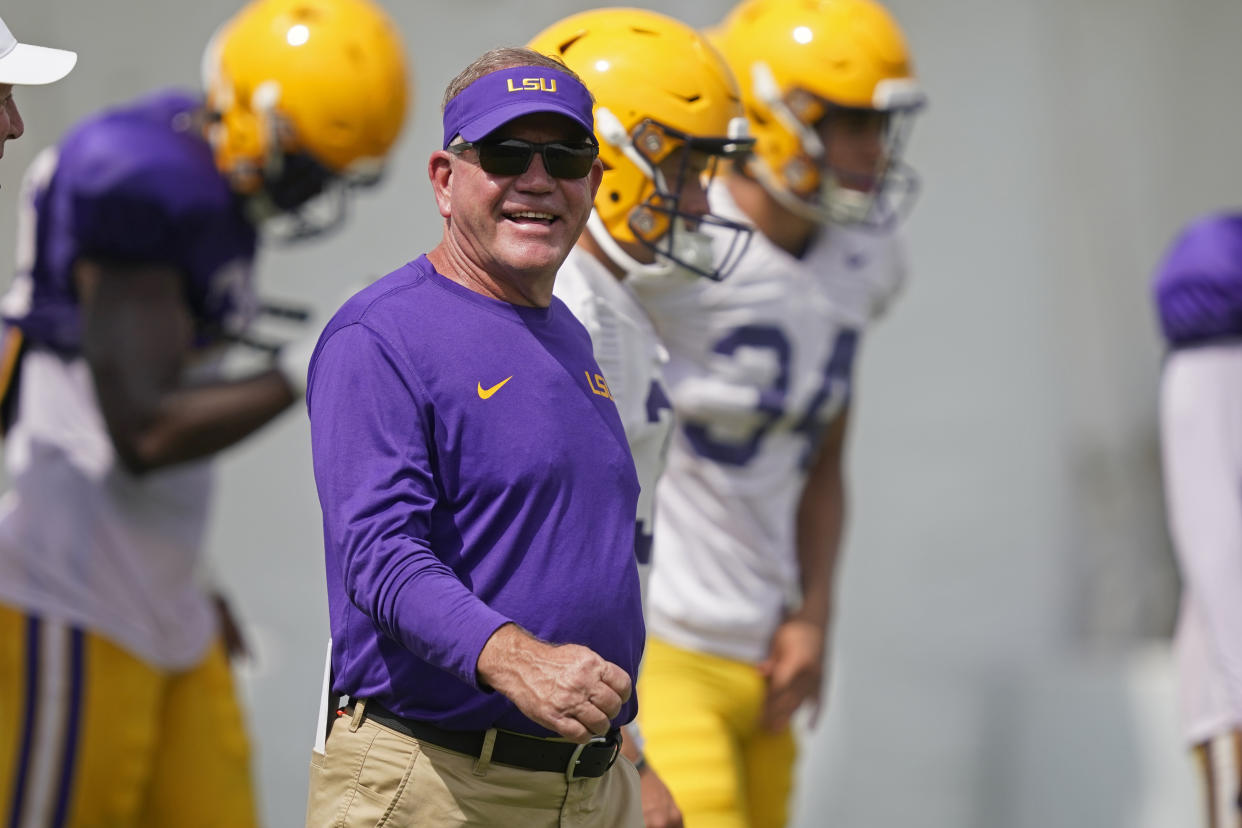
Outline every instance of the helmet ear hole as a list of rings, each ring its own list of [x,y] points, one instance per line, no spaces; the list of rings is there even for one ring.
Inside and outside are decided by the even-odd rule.
[[[786,187],[801,197],[807,197],[816,193],[819,186],[820,176],[818,170],[803,158],[797,157],[790,160],[783,169]]]
[[[636,128],[633,140],[634,146],[644,157],[654,164],[660,162],[666,153],[667,141],[663,131],[655,126],[649,121],[644,121]]]

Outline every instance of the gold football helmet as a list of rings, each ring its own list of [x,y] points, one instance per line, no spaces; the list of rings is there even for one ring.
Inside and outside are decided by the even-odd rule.
[[[203,58],[203,74],[208,118],[207,133],[220,171],[229,178],[235,190],[265,204],[270,212],[294,211],[336,179],[348,184],[372,184],[380,178],[386,156],[401,130],[407,106],[407,69],[401,37],[386,13],[370,0],[253,0],[215,33]]]
[[[530,48],[561,60],[580,76],[595,98],[596,133],[605,170],[587,229],[609,257],[624,270],[660,276],[677,265],[709,278],[721,278],[735,262],[749,238],[749,228],[713,215],[687,212],[680,196],[688,177],[700,174],[688,160],[693,154],[708,158],[706,178],[713,174],[717,160],[744,153],[754,144],[747,136],[737,85],[722,58],[703,36],[685,24],[656,12],[626,8],[607,8],[576,14],[548,27],[530,42]],[[721,227],[729,240],[722,255],[717,255],[702,225]],[[618,244],[636,244],[653,252],[656,263],[642,266]],[[678,170],[670,172],[667,160],[682,148]]]
[[[776,199],[792,211],[815,220],[890,226],[907,207],[917,188],[917,176],[901,162],[901,154],[912,117],[926,102],[913,74],[909,52],[901,30],[888,12],[874,0],[745,0],[709,35],[737,76],[756,146],[748,168]],[[826,118],[849,114],[882,116],[882,146],[874,169],[863,175],[831,166],[820,128]]]

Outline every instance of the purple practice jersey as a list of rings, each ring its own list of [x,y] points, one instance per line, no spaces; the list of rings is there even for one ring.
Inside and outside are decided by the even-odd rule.
[[[1172,246],[1154,280],[1153,291],[1162,329],[1169,344],[1176,347],[1222,339],[1242,338],[1242,214],[1219,214],[1201,218],[1187,227]]]
[[[424,256],[356,294],[328,323],[311,362],[308,393],[315,471],[323,514],[336,691],[375,700],[401,715],[461,730],[501,728],[547,736],[503,696],[477,686],[476,660],[490,635],[511,620],[549,643],[581,643],[635,677],[645,638],[633,538],[638,482],[618,412],[594,358],[588,333],[558,298],[547,308],[519,307],[480,295],[438,274]],[[630,722],[638,708],[631,698],[614,723]]]
[[[18,273],[3,310],[5,319],[21,328],[27,340],[67,354],[77,354],[82,336],[72,267],[80,257],[120,263],[163,263],[184,273],[186,296],[202,341],[223,327],[244,324],[252,309],[250,271],[256,248],[256,232],[217,166],[195,116],[202,99],[176,91],[163,91],[91,117],[69,132],[59,145],[36,160],[28,177],[25,209],[34,211],[23,243],[30,251],[19,256]]]

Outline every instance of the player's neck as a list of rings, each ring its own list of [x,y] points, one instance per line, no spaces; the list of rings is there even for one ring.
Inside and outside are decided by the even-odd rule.
[[[734,173],[727,178],[727,186],[734,201],[754,226],[773,244],[796,258],[801,258],[821,230],[823,225],[790,211],[771,196],[757,179],[741,173]]]

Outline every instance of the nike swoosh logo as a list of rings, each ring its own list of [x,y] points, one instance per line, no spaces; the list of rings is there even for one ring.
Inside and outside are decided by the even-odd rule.
[[[490,388],[484,389],[480,383],[477,384],[477,392],[480,399],[488,399],[493,395],[511,379],[512,379],[512,375],[511,375]]]

